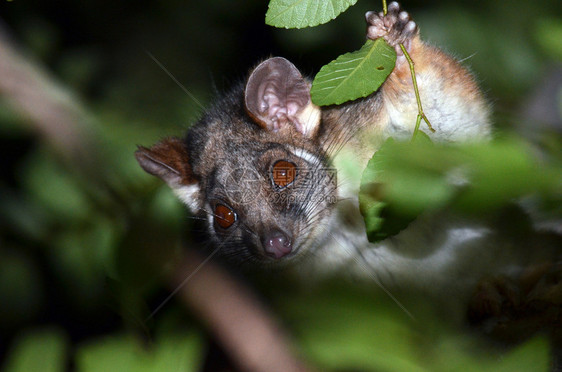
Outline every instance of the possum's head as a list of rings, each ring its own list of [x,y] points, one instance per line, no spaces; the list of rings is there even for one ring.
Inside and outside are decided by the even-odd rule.
[[[321,120],[320,109],[310,101],[310,85],[293,65],[285,59],[277,57],[264,61],[251,72],[245,86],[240,86],[220,99],[190,130],[185,139],[168,138],[149,148],[140,147],[135,156],[144,170],[163,179],[192,211],[206,220],[210,239],[222,254],[238,261],[253,261],[264,262],[285,261],[302,255],[319,245],[327,234],[326,230],[337,196],[336,172],[330,166],[318,138]]]

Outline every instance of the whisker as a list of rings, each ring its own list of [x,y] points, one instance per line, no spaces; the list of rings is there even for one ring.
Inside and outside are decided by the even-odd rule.
[[[384,286],[380,280],[377,275],[375,275],[376,271],[374,268],[365,257],[363,253],[360,249],[356,247],[356,250],[359,256],[362,260],[371,270],[370,272],[371,276],[375,282],[385,293],[387,295],[391,298],[393,302],[395,302],[408,317],[415,321],[416,319],[411,312],[407,310],[405,306]]]
[[[145,322],[153,318],[155,314],[159,312],[179,291],[199,270],[217,253],[221,246],[219,246],[207,257],[206,257],[204,261],[199,264],[196,269],[192,272],[165,298],[151,313],[145,320]]]
[[[167,74],[188,96],[203,110],[205,110],[205,108],[197,98],[175,78],[171,72],[151,53],[147,50],[145,48],[145,53]]]

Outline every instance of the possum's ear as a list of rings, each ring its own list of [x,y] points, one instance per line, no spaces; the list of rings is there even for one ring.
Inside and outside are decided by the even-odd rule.
[[[292,125],[306,137],[313,137],[320,124],[320,108],[312,103],[310,95],[310,83],[306,81],[296,67],[283,57],[275,57],[267,60],[258,65],[252,72],[248,80],[245,91],[245,104],[248,114],[262,127],[271,131],[278,131],[288,124]]]
[[[177,138],[171,137],[163,140],[157,143],[150,148],[139,146],[138,150],[135,152],[135,156],[141,167],[148,173],[157,176],[167,183],[184,203],[186,204],[194,211],[200,208],[199,195],[199,185],[192,172],[188,157],[187,150],[183,141]]]

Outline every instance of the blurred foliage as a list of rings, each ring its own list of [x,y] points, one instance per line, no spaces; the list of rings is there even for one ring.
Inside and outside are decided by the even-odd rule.
[[[13,344],[13,349],[10,358],[6,364],[5,371],[16,372],[38,371],[53,372],[62,371],[66,363],[66,359],[68,348],[68,341],[64,332],[59,329],[36,329],[32,332],[28,332],[21,334]]]
[[[387,140],[371,159],[362,177],[359,198],[361,211],[364,217],[370,242],[375,242],[397,234],[419,215],[429,210],[437,210],[446,206],[466,214],[475,214],[483,218],[507,205],[513,200],[533,196],[538,206],[560,206],[562,202],[562,163],[555,156],[562,147],[562,143],[557,144],[554,154],[544,152],[541,160],[524,141],[513,137],[503,138],[499,137],[490,143],[465,144],[454,146],[433,144],[428,137],[419,135],[413,142],[398,142],[391,139]]]
[[[180,135],[201,113],[200,103],[188,97],[146,53],[154,55],[204,106],[214,94],[240,79],[249,68],[268,55],[284,55],[310,75],[340,54],[360,47],[364,39],[363,12],[381,8],[380,2],[361,1],[332,23],[306,30],[276,30],[264,25],[267,2],[239,0],[137,2],[115,1],[48,2],[16,0],[0,3],[0,17],[12,38],[74,92],[96,118],[91,131],[99,137],[99,151],[91,155],[104,164],[103,185],[87,179],[63,162],[31,133],[26,121],[0,96],[0,142],[3,170],[0,182],[0,364],[6,371],[59,371],[71,368],[80,371],[123,371],[198,370],[208,344],[198,323],[173,301],[150,321],[144,321],[168,293],[162,278],[178,256],[181,237],[189,228],[189,220],[179,203],[162,183],[143,173],[132,155],[137,144],[150,144],[167,135]],[[536,338],[510,351],[493,347],[473,336],[451,332],[430,312],[413,323],[382,293],[347,282],[312,288],[282,288],[266,285],[263,292],[289,328],[302,355],[320,367],[335,370],[545,370],[548,357],[544,338]],[[533,130],[539,119],[525,112],[526,102],[551,68],[560,68],[562,49],[560,0],[430,1],[413,0],[404,4],[420,25],[423,37],[459,56],[476,73],[496,108],[498,123],[508,130],[524,127]],[[556,106],[558,121],[548,133],[537,133],[535,152],[560,158],[560,117],[562,113],[562,88],[558,85]],[[515,146],[510,150],[519,155],[529,145]],[[524,168],[529,180],[532,169]]]
[[[425,308],[416,308],[416,319],[411,319],[387,296],[372,296],[378,289],[359,285],[351,286],[333,282],[326,286],[309,291],[297,291],[291,300],[275,303],[286,316],[297,337],[299,348],[305,355],[323,370],[392,371],[449,371],[453,370],[472,371],[546,371],[549,363],[547,339],[537,337],[506,353],[492,347],[482,348],[481,339],[464,337],[441,324]]]

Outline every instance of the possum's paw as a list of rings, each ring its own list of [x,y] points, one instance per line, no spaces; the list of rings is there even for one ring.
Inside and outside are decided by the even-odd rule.
[[[562,330],[562,263],[545,263],[533,265],[525,269],[517,279],[510,279],[501,276],[482,280],[478,285],[470,301],[467,313],[469,324],[482,330],[494,338],[507,342],[520,342],[541,330],[558,333]]]
[[[492,328],[509,317],[513,310],[518,307],[521,301],[521,296],[519,286],[514,281],[502,276],[491,278],[487,278],[479,282],[469,304],[467,315],[470,325],[481,326],[485,328]]]
[[[396,2],[392,2],[388,7],[388,11],[386,15],[381,12],[377,13],[373,11],[367,12],[365,16],[367,24],[367,38],[374,40],[382,37],[392,46],[396,49],[398,56],[404,55],[399,44],[403,44],[408,52],[410,53],[411,41],[418,33],[418,28],[416,23],[410,19],[410,15],[406,12],[401,10],[400,5]]]

